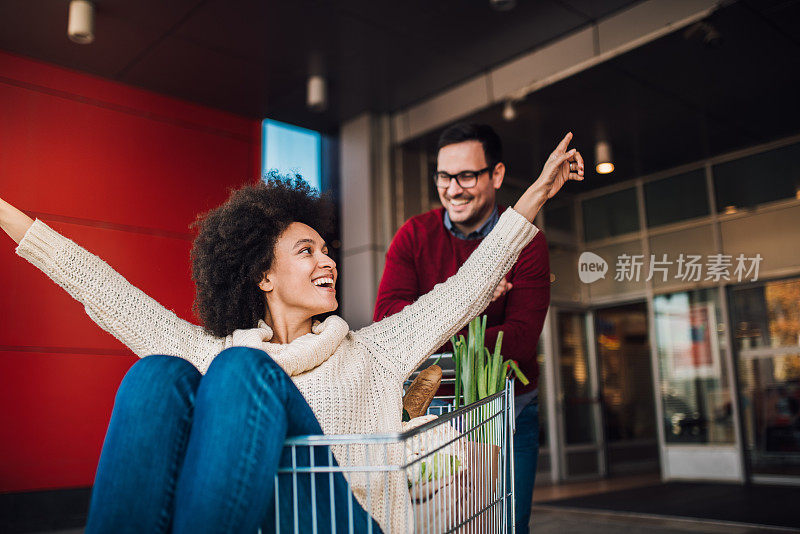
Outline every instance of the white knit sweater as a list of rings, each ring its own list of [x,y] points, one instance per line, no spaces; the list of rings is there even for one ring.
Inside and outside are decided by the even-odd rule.
[[[367,434],[401,432],[403,381],[435,350],[487,307],[495,287],[512,266],[521,252],[539,230],[513,209],[506,210],[495,227],[455,275],[394,315],[356,331],[350,331],[345,321],[335,315],[314,326],[313,331],[287,344],[269,343],[273,333],[262,320],[257,328],[237,331],[224,338],[215,337],[199,327],[181,319],[135,287],[109,265],[37,219],[17,247],[17,254],[34,264],[85,306],[86,314],[140,357],[155,353],[184,357],[204,373],[216,355],[229,346],[247,346],[263,349],[290,375],[316,416],[325,434]],[[366,475],[349,477],[355,496],[387,533],[411,531],[410,502],[405,476],[401,473],[367,483]],[[377,455],[361,447],[333,450],[340,465],[389,464],[402,464],[402,448],[393,446]]]

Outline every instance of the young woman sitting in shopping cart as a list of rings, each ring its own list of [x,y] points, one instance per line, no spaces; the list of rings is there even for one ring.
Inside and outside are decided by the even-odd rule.
[[[336,310],[336,267],[320,234],[327,229],[331,205],[298,180],[276,179],[235,191],[227,202],[198,219],[199,232],[192,249],[192,269],[197,291],[195,307],[204,326],[187,323],[130,284],[106,263],[45,225],[0,200],[0,226],[19,244],[15,252],[35,265],[84,305],[89,316],[143,359],[132,366],[119,387],[96,475],[86,532],[254,532],[276,512],[272,497],[284,440],[291,436],[317,434],[370,434],[400,431],[404,380],[432,353],[487,306],[494,289],[538,230],[532,223],[541,206],[569,180],[583,180],[584,162],[576,149],[567,150],[572,136],[568,133],[548,159],[539,177],[497,224],[457,274],[397,314],[354,332],[335,314],[318,323],[314,317]],[[351,501],[343,475],[336,473],[332,491],[315,492],[320,513],[333,509],[335,528],[352,520],[351,532],[379,531],[402,532],[408,531],[408,489],[402,476],[368,489],[351,479],[356,509],[335,511]],[[330,520],[317,523],[330,528]]]

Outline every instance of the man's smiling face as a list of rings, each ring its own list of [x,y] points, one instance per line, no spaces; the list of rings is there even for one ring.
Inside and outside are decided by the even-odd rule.
[[[467,234],[479,228],[484,221],[488,219],[494,207],[496,190],[501,186],[505,170],[502,163],[498,163],[493,170],[487,171],[478,176],[477,185],[465,190],[453,178],[447,188],[437,188],[440,200],[447,211],[451,220],[460,231]],[[437,170],[453,175],[466,171],[478,171],[488,166],[481,142],[472,140],[443,146],[439,151],[437,159]]]

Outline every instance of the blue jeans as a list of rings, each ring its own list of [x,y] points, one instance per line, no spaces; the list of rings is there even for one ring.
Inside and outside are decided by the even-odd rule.
[[[318,421],[291,379],[265,352],[236,346],[219,353],[204,377],[185,359],[167,356],[149,356],[136,363],[125,376],[119,388],[97,470],[86,533],[171,532],[182,533],[239,532],[255,534],[261,525],[265,532],[275,532],[275,475],[279,463],[289,460],[282,444],[287,436],[323,434]],[[354,499],[342,474],[318,476],[313,480],[317,505],[318,532],[346,531],[352,519],[355,532],[366,532],[370,524],[374,532],[381,532],[377,524]],[[297,486],[299,532],[311,532],[311,486],[309,474]],[[279,523],[282,531],[293,532],[292,498],[291,477],[282,477]],[[315,449],[315,466],[328,462],[327,447]],[[298,465],[309,466],[308,452],[297,456]],[[336,500],[332,519],[330,498]]]
[[[525,534],[529,533],[529,524],[531,513],[531,503],[537,468],[539,445],[539,405],[538,400],[534,400],[524,407],[516,419],[516,427],[513,439],[514,448],[515,518],[516,533]]]

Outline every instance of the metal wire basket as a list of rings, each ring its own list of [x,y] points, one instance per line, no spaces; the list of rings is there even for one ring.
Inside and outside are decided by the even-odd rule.
[[[281,464],[275,478],[274,510],[262,528],[263,532],[298,533],[337,532],[337,513],[341,524],[346,516],[348,529],[339,528],[338,532],[359,533],[376,531],[372,524],[360,525],[354,520],[354,487],[367,488],[358,499],[365,510],[386,529],[392,514],[402,513],[407,531],[427,534],[456,532],[472,534],[513,532],[514,491],[513,486],[513,450],[514,400],[513,381],[508,381],[503,391],[457,410],[452,410],[452,404],[430,406],[427,415],[410,422],[406,431],[393,434],[305,436],[286,440]],[[408,498],[390,500],[390,480],[395,481],[403,476],[408,489]],[[347,487],[348,500],[344,503],[335,501],[336,479]],[[360,464],[349,461],[355,448],[367,451],[367,461]],[[387,460],[400,457],[400,463]],[[402,504],[403,510],[397,510],[399,500]]]

